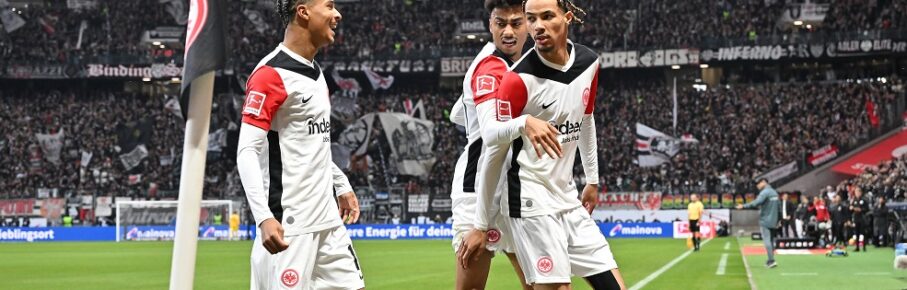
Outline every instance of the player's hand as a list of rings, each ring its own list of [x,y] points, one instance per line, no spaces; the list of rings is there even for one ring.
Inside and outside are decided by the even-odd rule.
[[[737,204],[736,207],[736,209],[743,209],[743,205],[741,204]]]
[[[339,211],[344,223],[347,224],[357,223],[360,215],[358,200],[354,192],[349,192],[344,194],[339,195],[338,198]]]
[[[541,158],[543,153],[547,153],[549,157],[554,158],[562,157],[562,151],[561,144],[557,141],[558,132],[556,128],[547,122],[531,116],[526,119],[525,129],[524,131],[526,136],[531,142],[537,153],[537,157]]]
[[[457,258],[463,269],[467,269],[470,261],[477,260],[481,251],[484,250],[487,238],[487,233],[481,230],[473,229],[465,235],[457,251]]]
[[[262,234],[262,243],[269,253],[276,254],[287,249],[289,245],[284,240],[284,230],[280,222],[273,218],[269,218],[261,223],[260,227]]]
[[[598,189],[598,184],[587,184],[584,188],[582,193],[581,200],[583,206],[591,215],[597,205],[599,200]]]

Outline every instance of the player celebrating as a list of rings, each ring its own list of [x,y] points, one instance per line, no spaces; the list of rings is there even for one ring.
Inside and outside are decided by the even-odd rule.
[[[690,197],[691,202],[689,203],[688,207],[689,229],[692,235],[692,239],[694,248],[694,251],[699,251],[700,247],[700,230],[699,223],[701,219],[703,212],[704,207],[697,194],[692,194]]]
[[[499,121],[508,121],[514,116],[531,115],[555,124],[563,151],[561,158],[550,158],[532,153],[537,141],[522,135],[514,139],[515,131],[509,126],[495,125],[483,126],[483,137],[488,147],[480,181],[475,229],[487,230],[489,222],[499,209],[493,206],[493,195],[505,158],[510,159],[506,175],[506,194],[502,195],[501,208],[513,233],[513,240],[519,262],[527,281],[536,289],[570,289],[570,274],[584,277],[596,289],[624,289],[623,282],[608,244],[589,214],[596,204],[587,200],[585,196],[595,196],[598,190],[597,145],[593,114],[599,68],[598,55],[586,47],[568,41],[567,36],[570,23],[579,20],[574,13],[583,13],[569,0],[529,0],[524,3],[524,11],[536,46],[526,54],[500,82],[500,89],[495,92],[496,102],[478,105],[479,120],[495,118]],[[583,202],[577,199],[578,193],[573,180],[572,169],[578,148],[588,183],[583,191]],[[504,154],[511,144],[511,155]],[[468,259],[472,253],[464,253]]]
[[[248,81],[238,148],[237,165],[256,224],[260,227],[262,245],[269,253],[276,254],[273,258],[271,279],[268,283],[270,289],[363,289],[364,282],[351,241],[341,219],[354,222],[358,217],[358,201],[353,193],[340,194],[335,201],[332,189],[332,167],[330,147],[330,105],[328,88],[320,66],[312,60],[318,50],[334,41],[334,30],[341,19],[333,0],[290,0],[277,2],[278,13],[286,26],[283,42],[259,63]]]
[[[451,196],[455,235],[453,241],[454,250],[458,251],[466,247],[460,247],[464,237],[472,229],[476,200],[475,188],[479,165],[483,162],[481,157],[484,149],[481,133],[480,123],[477,119],[476,105],[491,99],[496,83],[507,71],[512,64],[521,57],[528,33],[525,27],[521,0],[485,0],[485,9],[491,13],[489,26],[493,41],[485,46],[470,66],[463,83],[463,96],[456,104],[453,110],[452,121],[466,127],[468,143],[456,164]],[[468,263],[458,259],[456,289],[483,289],[487,280],[490,264],[494,251],[499,250],[506,252],[519,276],[524,287],[528,289],[509,241],[510,233],[503,222],[495,222],[489,232],[486,249],[478,253],[475,260]],[[525,123],[527,134],[544,137],[555,147],[556,130],[546,122],[533,118]]]

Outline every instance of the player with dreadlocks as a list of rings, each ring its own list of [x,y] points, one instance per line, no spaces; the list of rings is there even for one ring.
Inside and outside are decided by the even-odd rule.
[[[343,223],[355,223],[359,215],[358,202],[344,175],[331,161],[330,135],[331,129],[330,119],[331,107],[328,88],[321,68],[314,58],[318,50],[334,42],[335,30],[341,18],[333,0],[277,0],[277,13],[285,25],[284,40],[256,66],[248,81],[238,144],[237,166],[259,234],[253,247],[251,289],[364,289],[364,281],[352,243]]]
[[[597,139],[593,115],[598,84],[599,58],[595,51],[567,39],[571,23],[580,23],[585,12],[568,0],[526,0],[523,4],[530,35],[535,40],[535,47],[524,55],[500,81],[500,86],[493,94],[494,102],[477,106],[479,120],[491,119],[495,121],[482,127],[483,142],[486,146],[477,192],[477,217],[473,228],[487,235],[490,223],[498,212],[505,215],[508,228],[512,231],[513,245],[526,281],[536,289],[570,289],[571,276],[583,277],[596,290],[615,290],[626,288],[608,243],[590,214],[597,203],[598,181]],[[506,124],[526,115],[550,122],[556,128],[562,153],[559,159],[537,154],[536,142],[524,135],[514,138]],[[586,178],[581,200],[573,177],[573,166],[578,151]],[[461,259],[472,259],[474,247],[467,244],[469,250],[461,252]],[[493,206],[496,188],[502,188],[500,207]],[[503,177],[507,186],[497,187]]]

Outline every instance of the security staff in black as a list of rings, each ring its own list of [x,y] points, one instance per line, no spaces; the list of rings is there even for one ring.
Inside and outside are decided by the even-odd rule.
[[[854,233],[856,240],[856,251],[860,251],[861,246],[864,252],[866,250],[864,240],[867,235],[866,234],[867,229],[869,228],[865,219],[869,211],[869,202],[863,196],[861,188],[855,188],[854,195],[850,202],[850,210],[853,214],[852,219],[854,226]]]

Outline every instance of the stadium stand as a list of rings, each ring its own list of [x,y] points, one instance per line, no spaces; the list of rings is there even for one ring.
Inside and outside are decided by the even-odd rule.
[[[752,192],[751,178],[780,165],[796,162],[802,171],[813,167],[806,161],[812,151],[833,143],[841,154],[899,124],[903,99],[903,77],[888,71],[841,72],[829,81],[824,70],[808,68],[806,76],[762,77],[745,69],[726,71],[721,85],[699,90],[687,85],[678,88],[679,111],[677,132],[672,131],[671,87],[663,85],[661,71],[638,80],[616,79],[602,82],[597,107],[602,183],[610,190],[652,190],[678,194],[693,192]],[[86,84],[46,88],[0,88],[0,120],[0,151],[0,185],[0,199],[35,198],[42,189],[56,189],[60,196],[109,193],[141,199],[175,198],[179,182],[178,167],[182,139],[181,118],[164,109],[168,99],[119,88],[98,89]],[[706,49],[727,44],[742,45],[808,39],[837,39],[846,35],[886,35],[907,29],[907,0],[854,1],[812,1],[831,5],[822,24],[811,28],[778,25],[787,1],[737,0],[707,1],[585,1],[586,24],[574,30],[573,39],[602,52],[675,48]],[[180,27],[179,15],[159,1],[101,1],[94,8],[72,9],[60,0],[17,10],[28,23],[13,32],[0,33],[0,67],[61,65],[67,75],[88,63],[119,65],[157,63],[182,65],[181,44],[152,45],[141,41],[145,32],[164,27]],[[484,21],[485,11],[465,0],[441,1],[360,1],[339,6],[347,21],[341,24],[336,43],[318,55],[324,60],[471,57],[483,43],[460,36],[458,23],[471,20]],[[375,141],[367,150],[365,166],[351,166],[349,176],[354,186],[383,191],[406,183],[435,195],[449,192],[452,169],[463,143],[460,129],[446,121],[449,108],[460,90],[398,85],[390,90],[363,90],[356,99],[356,117],[372,112],[405,112],[403,100],[426,103],[424,114],[435,124],[432,152],[440,152],[428,175],[420,178],[400,174],[386,162],[391,151],[379,127],[373,128]],[[234,49],[231,66],[238,74],[247,73],[283,36],[273,32],[280,26],[270,1],[229,1],[230,34]],[[686,146],[669,164],[647,169],[635,166],[635,122],[679,136],[688,134],[701,142]],[[242,190],[236,177],[233,147],[228,144],[209,159],[205,198],[243,198]],[[212,133],[221,128],[226,140],[235,139],[238,103],[243,102],[239,90],[235,89],[219,101],[212,125]],[[58,164],[41,157],[36,133],[51,134],[64,131],[62,155]],[[120,157],[134,150],[138,143],[147,146],[147,159],[127,171]],[[866,108],[869,102],[876,108],[880,123],[871,123]],[[83,151],[92,153],[87,167],[80,166]],[[334,139],[348,124],[335,125]]]

